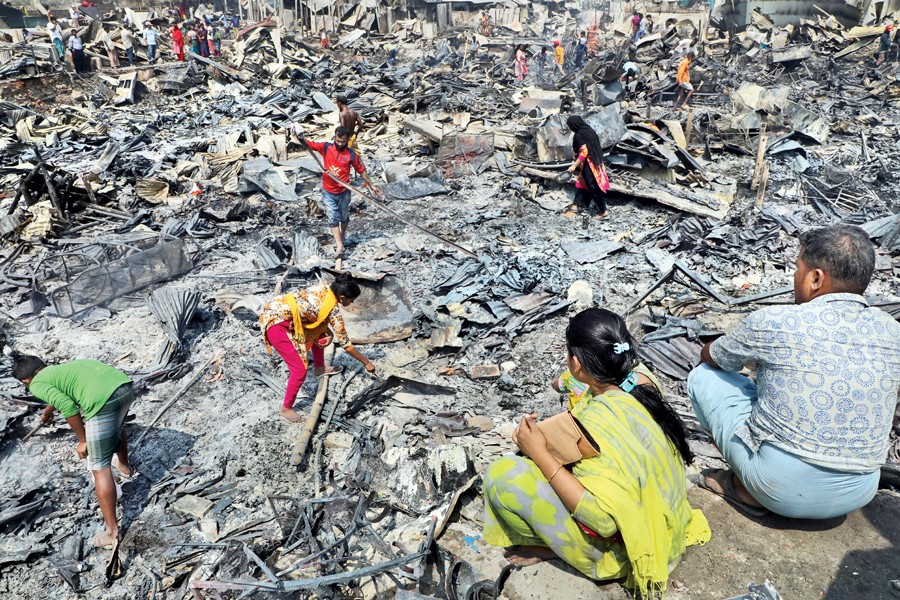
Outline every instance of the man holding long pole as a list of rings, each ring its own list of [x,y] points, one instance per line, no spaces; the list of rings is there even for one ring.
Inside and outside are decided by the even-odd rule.
[[[322,180],[323,203],[327,213],[330,228],[335,241],[335,258],[341,257],[345,250],[345,238],[349,221],[349,208],[351,197],[350,189],[336,181],[329,173],[341,181],[349,184],[350,180],[351,168],[361,175],[369,189],[379,196],[381,192],[371,181],[358,153],[348,147],[350,137],[350,133],[344,125],[337,127],[332,142],[317,142],[306,140],[304,130],[298,124],[291,128],[301,143],[305,143],[310,149],[321,154],[324,160],[324,170]]]

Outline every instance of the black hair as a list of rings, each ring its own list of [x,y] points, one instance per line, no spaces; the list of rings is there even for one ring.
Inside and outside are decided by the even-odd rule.
[[[344,273],[340,273],[335,276],[335,280],[331,283],[330,287],[333,293],[338,297],[343,296],[349,299],[354,299],[360,296],[361,292],[361,289],[358,283],[351,275]]]
[[[35,374],[48,365],[40,358],[32,355],[20,355],[15,358],[13,364],[11,371],[14,378],[20,381],[33,378]]]
[[[342,95],[337,95],[336,99],[337,103],[341,104],[346,105],[348,104],[348,100],[346,95],[340,94]]]
[[[566,331],[567,348],[570,354],[578,359],[586,373],[596,381],[618,386],[625,380],[638,364],[637,343],[629,332],[623,318],[607,309],[592,308],[580,312],[571,319]],[[636,385],[630,393],[649,413],[681,455],[687,465],[693,462],[694,456],[688,445],[684,425],[679,416],[664,399],[654,384]],[[629,349],[617,354],[613,351],[616,344],[627,344]]]
[[[802,234],[800,256],[807,267],[821,269],[828,274],[832,281],[835,291],[862,294],[867,287],[873,275],[875,264],[875,253],[874,246],[867,234],[859,226],[839,224],[808,231]]]
[[[350,131],[344,126],[338,126],[335,131],[335,137],[349,137],[350,135]]]

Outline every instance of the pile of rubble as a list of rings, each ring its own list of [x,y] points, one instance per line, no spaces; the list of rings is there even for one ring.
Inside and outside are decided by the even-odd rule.
[[[411,18],[379,36],[351,23],[328,50],[268,19],[244,28],[220,58],[143,65],[122,74],[73,79],[65,71],[0,86],[0,273],[5,367],[12,349],[56,360],[95,357],[128,372],[143,387],[129,435],[140,478],[123,487],[123,570],[107,554],[84,547],[97,521],[85,469],[72,455],[65,427],[45,428],[23,443],[38,407],[11,378],[0,379],[3,466],[0,506],[0,591],[25,598],[37,588],[54,597],[90,590],[92,597],[182,597],[186,594],[315,592],[332,596],[467,597],[450,546],[478,539],[482,517],[478,472],[493,458],[513,449],[508,436],[521,412],[555,413],[560,401],[547,384],[565,365],[562,335],[567,313],[596,304],[620,311],[643,339],[643,357],[665,380],[670,399],[688,423],[701,467],[722,462],[691,413],[684,382],[701,346],[761,303],[788,302],[798,231],[837,221],[861,224],[878,244],[877,272],[870,289],[872,303],[900,318],[900,222],[892,163],[897,160],[897,65],[860,63],[849,50],[872,36],[823,17],[792,30],[759,20],[735,37],[715,39],[689,14],[632,49],[642,74],[623,84],[628,32],[596,30],[600,53],[564,78],[545,72],[519,86],[513,78],[511,47],[523,42],[531,55],[572,25],[537,8],[530,31],[510,15],[496,17],[496,33],[471,54],[466,31],[434,36],[434,24]],[[283,364],[264,353],[256,320],[262,305],[279,290],[305,286],[344,268],[364,281],[364,296],[346,311],[350,336],[359,344],[373,344],[379,378],[350,369],[309,388],[320,423],[294,428],[275,418],[285,377]],[[385,201],[356,197],[350,256],[338,267],[330,261],[318,190],[321,168],[289,136],[289,125],[302,122],[311,140],[331,137],[339,92],[370,125],[358,139],[368,171],[381,181]],[[574,192],[565,172],[573,157],[564,115],[581,112],[601,135],[612,182],[610,220],[561,217]],[[673,111],[674,66],[691,46],[698,50],[693,108]],[[896,443],[884,481],[900,485]],[[399,65],[388,64],[385,42],[399,44]],[[155,17],[130,12],[131,23]]]

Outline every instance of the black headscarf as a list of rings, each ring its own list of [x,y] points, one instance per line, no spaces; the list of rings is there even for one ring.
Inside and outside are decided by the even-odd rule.
[[[567,118],[567,126],[573,133],[573,150],[577,156],[582,146],[586,145],[589,153],[589,157],[595,165],[599,165],[603,158],[603,150],[598,136],[591,126],[586,123],[580,116],[573,115]]]

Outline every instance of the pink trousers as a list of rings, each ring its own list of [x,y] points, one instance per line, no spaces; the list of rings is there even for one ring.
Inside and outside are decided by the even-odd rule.
[[[305,360],[298,352],[290,338],[290,332],[292,325],[292,321],[283,321],[272,326],[267,330],[266,335],[269,342],[287,364],[290,372],[283,404],[284,408],[292,408],[299,392],[306,377],[308,368]],[[324,349],[315,343],[312,348],[313,363],[316,368],[324,368]]]

